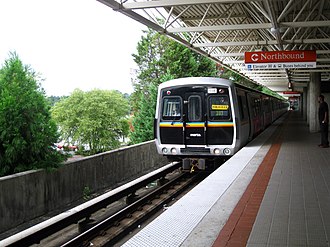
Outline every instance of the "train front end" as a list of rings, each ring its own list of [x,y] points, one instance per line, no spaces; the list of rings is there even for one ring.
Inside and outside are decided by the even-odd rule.
[[[230,156],[234,154],[236,135],[234,110],[232,96],[233,87],[231,82],[227,80],[215,78],[184,78],[170,81],[161,84],[158,91],[158,97],[155,121],[155,134],[157,149],[159,153],[164,155],[173,160],[183,160],[184,169],[192,166],[196,166],[200,169],[204,169],[208,164]]]

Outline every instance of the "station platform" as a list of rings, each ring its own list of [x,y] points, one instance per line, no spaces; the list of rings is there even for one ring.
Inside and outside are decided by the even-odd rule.
[[[225,246],[329,246],[330,230],[330,149],[317,147],[320,141],[320,133],[309,133],[307,124],[298,112],[289,112],[269,127],[256,138],[187,194],[170,207],[162,214],[126,242],[122,246],[186,246],[212,246],[216,247]]]

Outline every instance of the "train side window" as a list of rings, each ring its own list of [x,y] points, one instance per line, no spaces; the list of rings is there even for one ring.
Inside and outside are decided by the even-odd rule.
[[[193,95],[188,98],[188,121],[201,121],[202,119],[202,112],[201,97],[197,95]]]
[[[228,120],[231,118],[230,111],[230,106],[229,97],[226,95],[222,95],[220,96],[210,96],[209,99],[209,116],[210,120]]]
[[[238,102],[240,113],[240,119],[242,120],[246,120],[247,118],[247,110],[246,97],[241,95],[238,95]]]
[[[264,112],[268,113],[268,112],[272,111],[270,109],[270,102],[269,98],[265,98],[263,101],[263,106]]]
[[[254,102],[253,106],[254,110],[254,117],[255,117],[259,115],[260,115],[261,109],[260,99],[258,98],[254,98]]]
[[[164,97],[163,100],[162,115],[162,119],[165,120],[177,120],[181,119],[182,105],[182,101],[180,97]]]

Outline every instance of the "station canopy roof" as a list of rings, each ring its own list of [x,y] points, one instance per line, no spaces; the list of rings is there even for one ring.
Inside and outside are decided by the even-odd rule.
[[[277,92],[287,91],[290,81],[295,91],[301,91],[310,80],[310,72],[321,72],[321,80],[330,82],[330,0],[190,0],[128,0],[124,1],[106,0],[98,0],[98,1],[127,16],[153,29],[170,37],[192,49],[235,71],[257,83],[264,85]],[[317,55],[316,68],[276,69],[258,69],[248,70],[244,63],[244,52],[265,51],[290,51],[293,50],[315,50]]]

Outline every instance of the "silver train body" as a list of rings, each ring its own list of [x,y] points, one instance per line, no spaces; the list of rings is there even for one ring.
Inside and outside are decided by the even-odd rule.
[[[200,169],[204,169],[208,164],[231,156],[247,143],[288,110],[288,102],[253,90],[236,84],[229,80],[218,78],[183,78],[172,80],[159,85],[157,103],[154,125],[154,130],[155,140],[158,152],[166,156],[171,160],[183,160],[183,165],[186,170],[192,166],[196,166]]]

